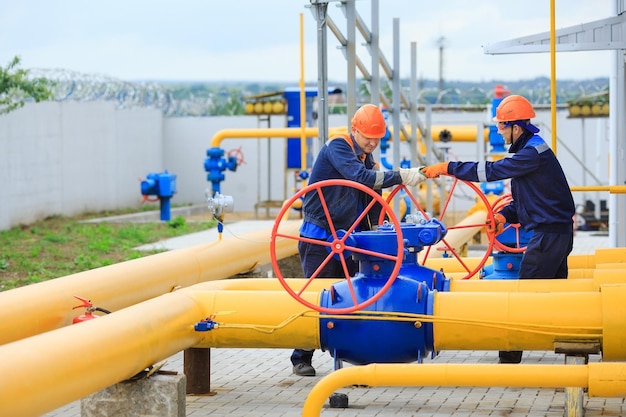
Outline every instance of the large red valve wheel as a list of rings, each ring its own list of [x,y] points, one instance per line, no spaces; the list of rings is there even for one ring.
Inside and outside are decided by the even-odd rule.
[[[359,183],[341,179],[334,179],[317,182],[304,187],[290,198],[278,214],[272,230],[270,246],[270,252],[273,269],[280,283],[293,298],[302,304],[317,311],[330,314],[348,314],[367,307],[377,301],[391,287],[399,272],[404,256],[404,244],[399,221],[386,201],[375,191]],[[324,210],[326,219],[330,227],[332,236],[328,241],[322,241],[286,234],[279,232],[280,221],[295,202],[309,192],[317,192]],[[293,280],[289,284],[281,272],[276,253],[276,244],[278,239],[289,239],[311,243],[327,247],[330,253],[310,278]],[[349,307],[339,308],[326,307],[311,303],[302,297],[303,293],[314,279],[318,277],[320,271],[332,258],[339,256],[350,292],[353,306]],[[395,255],[378,252],[360,248],[350,243],[354,241],[349,238],[361,221],[378,203],[396,230],[397,251]],[[394,262],[394,267],[386,282],[379,290],[363,301],[359,302],[356,295],[352,281],[355,277],[351,277],[346,264],[346,260],[353,252],[371,256]],[[323,190],[334,186],[353,187],[371,196],[372,200],[347,230],[341,232],[335,228],[333,220],[329,212]]]
[[[447,226],[447,231],[458,229],[477,228],[475,227],[485,228],[488,241],[488,246],[484,254],[477,265],[473,267],[460,257],[457,250],[446,239],[442,239],[443,248],[440,250],[445,250],[453,258],[457,261],[458,265],[465,273],[460,279],[469,279],[478,273],[483,267],[491,255],[493,246],[495,241],[495,232],[488,226],[495,224],[495,222],[491,205],[483,193],[476,185],[471,182],[460,180],[452,176],[444,175],[453,179],[448,195],[442,207],[438,220],[442,221],[450,204],[449,204],[459,183],[459,182],[470,188],[474,192],[478,198],[478,203],[483,206],[486,214],[486,221],[474,224],[466,224],[455,226]],[[387,196],[386,201],[390,203],[401,190],[405,190],[407,195],[425,219],[429,221],[430,217],[406,186],[401,185],[397,187]],[[425,265],[434,246],[429,246],[424,249],[424,254],[421,260],[420,264]]]
[[[522,253],[526,251],[526,246],[521,246],[521,234],[520,229],[521,225],[519,223],[511,224],[510,223],[503,229],[502,233],[503,232],[512,228],[515,230],[515,246],[511,247],[503,244],[496,238],[493,247],[497,250],[501,252],[514,253]],[[492,203],[492,210],[494,214],[498,213],[500,211],[507,205],[512,201],[512,196],[510,193],[501,196]]]

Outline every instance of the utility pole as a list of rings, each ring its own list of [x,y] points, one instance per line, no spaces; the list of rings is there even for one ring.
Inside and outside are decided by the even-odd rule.
[[[443,90],[444,86],[443,67],[444,69],[444,50],[446,42],[446,37],[442,36],[437,39],[436,43],[439,49],[439,70],[438,91],[440,94]]]

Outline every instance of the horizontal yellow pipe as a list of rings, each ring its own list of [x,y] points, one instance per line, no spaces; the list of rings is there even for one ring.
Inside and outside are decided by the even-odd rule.
[[[459,262],[459,261],[454,258],[431,258],[430,253],[424,265],[429,268],[437,270],[443,270],[447,277],[449,273],[462,273],[464,277],[468,274],[466,271]],[[467,267],[473,269],[478,266],[482,259],[479,257],[464,257],[463,260]],[[492,263],[492,259],[490,256],[484,264],[488,265]],[[420,265],[422,262],[420,259]]]
[[[90,321],[44,333],[0,346],[0,387],[0,402],[6,415],[34,416],[42,414],[133,376],[145,368],[182,350],[192,347],[286,347],[319,348],[319,323],[316,312],[310,312],[278,287],[276,279],[248,279],[223,282],[206,282],[157,297]],[[598,293],[545,294],[541,293],[434,293],[435,348],[508,350],[517,349],[552,349],[554,334],[529,336],[524,332],[509,328],[543,329],[546,333],[563,332],[603,339],[603,359],[624,358],[624,321],[626,317],[626,285],[608,285]],[[302,297],[311,303],[319,303],[319,292],[335,280],[320,279],[312,281]],[[218,326],[209,332],[195,332],[193,325],[210,316]],[[289,286],[302,285],[303,279],[288,279]],[[483,326],[495,323],[501,327]],[[545,325],[555,326],[546,330]]]
[[[613,262],[609,263],[604,263],[598,264],[596,265],[596,269],[623,269],[621,270],[626,269],[626,263],[620,262]]]
[[[571,271],[571,269],[582,269],[595,268],[595,254],[579,254],[575,255],[568,255],[568,267]]]
[[[149,366],[197,343],[202,335],[193,331],[193,323],[206,315],[203,305],[194,301],[186,289],[155,298],[111,314],[79,324],[65,327],[0,346],[0,399],[3,415],[28,417],[38,416],[131,377]]]
[[[613,263],[622,262],[620,263],[626,262],[626,247],[620,247],[616,248],[597,248],[595,251],[595,260],[596,264]]]
[[[69,325],[74,317],[82,314],[83,310],[72,310],[81,303],[73,296],[80,296],[91,300],[95,306],[115,311],[172,291],[177,288],[190,286],[201,282],[226,278],[270,262],[270,246],[271,229],[248,233],[238,238],[233,237],[193,247],[166,252],[91,270],[0,293],[0,344],[6,343]],[[297,241],[292,239],[277,240],[276,250],[279,259],[297,254]],[[282,222],[278,232],[297,237],[301,220]],[[246,242],[243,249],[242,240]]]
[[[626,186],[574,186],[570,187],[571,192],[572,191],[607,191],[611,193],[617,194],[621,194],[626,193]]]
[[[320,349],[319,319],[316,314],[303,314],[310,310],[291,297],[284,289],[274,291],[197,291],[194,295],[195,299],[211,311],[216,313],[215,321],[219,322],[219,327],[215,330],[202,333],[202,339],[193,347],[240,348],[250,347],[261,348],[291,348]],[[300,296],[313,304],[319,305],[319,292],[306,291]]]
[[[587,365],[557,365],[517,364],[513,365],[501,364],[494,365],[486,364],[375,364],[340,369],[322,378],[310,392],[305,401],[302,414],[303,417],[319,416],[328,397],[337,390],[347,386],[359,385],[375,387],[386,386],[410,386],[509,387],[538,387],[542,388],[589,387],[589,396],[618,397],[626,395],[626,363],[592,363]]]
[[[571,275],[568,279],[515,279],[505,280],[473,279],[469,280],[459,279],[451,279],[449,288],[451,292],[584,292],[599,291],[602,285],[609,284],[626,284],[626,275],[624,275],[622,269],[597,269],[595,270],[586,270],[592,278],[586,278],[572,279]],[[573,270],[574,273],[580,270]]]
[[[265,287],[277,289],[277,279],[248,279],[223,282],[207,282],[157,297],[96,319],[37,335],[0,346],[0,400],[2,415],[23,417],[40,415],[131,377],[151,365],[189,347],[286,347],[319,348],[319,335],[318,320],[304,315],[308,310],[296,301],[285,291],[265,291]],[[317,279],[308,286],[315,291],[305,291],[302,296],[310,302],[317,303],[320,289],[329,285],[333,280]],[[221,327],[208,332],[195,332],[193,325],[214,314]],[[242,291],[231,291],[238,287],[249,288]],[[223,289],[210,291],[214,287]]]
[[[318,137],[318,128],[311,127],[303,129],[300,127],[293,128],[265,128],[243,129],[224,129],[215,133],[210,142],[210,147],[219,147],[223,140],[231,138],[243,139],[264,138],[297,138],[303,135],[307,137]],[[477,127],[473,125],[443,126],[435,126],[431,128],[431,133],[433,141],[439,141],[439,133],[444,129],[450,131],[452,135],[452,141],[456,142],[461,141],[476,141],[477,131]],[[347,132],[346,126],[328,129],[331,135],[339,133],[343,133]],[[484,141],[488,140],[489,134],[489,128],[484,129]],[[410,135],[412,130],[409,124],[405,128]],[[403,134],[401,134],[401,140],[406,140]],[[422,136],[418,129],[418,138]],[[392,127],[389,131],[393,132]]]
[[[530,293],[524,292],[514,293],[484,292],[480,293],[436,292],[434,304],[434,315],[437,319],[434,324],[434,338],[435,350],[553,350],[556,338],[575,339],[585,338],[595,340],[601,339],[603,322],[602,305],[602,294],[597,292],[550,293]],[[452,318],[448,321],[442,318]]]
[[[570,267],[568,274],[568,279],[572,280],[581,279],[591,279],[596,269],[571,269]],[[446,277],[455,280],[465,280],[467,273],[465,269],[460,268],[460,265],[457,261],[457,265],[454,266],[450,269],[455,272],[449,272],[449,269],[444,269]],[[492,259],[490,256],[485,263],[486,267],[487,266],[492,264]],[[470,279],[471,281],[483,279],[475,276]],[[475,267],[474,264],[469,264],[468,267]],[[469,258],[463,258],[464,262]],[[460,272],[456,270],[461,269]]]
[[[546,280],[532,279],[492,280],[469,280],[455,279],[450,281],[450,292],[585,292],[594,291],[593,279],[579,279],[575,280],[563,279],[544,279]]]
[[[444,130],[451,132],[451,142],[475,142],[477,139],[477,135],[478,129],[476,125],[431,125],[431,137],[433,141],[440,141],[439,134]],[[488,142],[489,136],[489,128],[483,128],[483,140]],[[405,125],[404,128],[408,134],[412,136],[413,130],[410,125]],[[405,135],[401,132],[400,137],[401,141],[406,141]],[[421,139],[422,135],[419,129],[417,131],[417,138]],[[393,127],[389,126],[389,130],[393,135]]]

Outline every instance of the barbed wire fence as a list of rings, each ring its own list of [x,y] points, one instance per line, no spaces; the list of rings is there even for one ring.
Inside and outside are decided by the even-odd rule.
[[[50,88],[55,100],[59,102],[68,101],[86,102],[91,101],[112,101],[118,109],[152,108],[161,110],[166,117],[183,116],[209,116],[208,111],[213,103],[211,97],[187,97],[180,99],[176,99],[171,91],[165,85],[154,82],[129,82],[112,77],[98,74],[87,74],[65,69],[30,69],[29,78],[45,78],[51,82]]]

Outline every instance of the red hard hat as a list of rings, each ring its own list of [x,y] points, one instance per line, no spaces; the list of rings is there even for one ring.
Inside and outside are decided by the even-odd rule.
[[[496,122],[506,122],[531,119],[535,117],[535,112],[531,103],[525,98],[519,95],[510,95],[503,99],[496,109],[496,116],[492,119]]]
[[[363,135],[369,138],[382,138],[386,132],[386,123],[383,115],[380,109],[376,105],[370,104],[366,104],[359,108],[355,113],[352,119],[352,128],[358,130]]]

